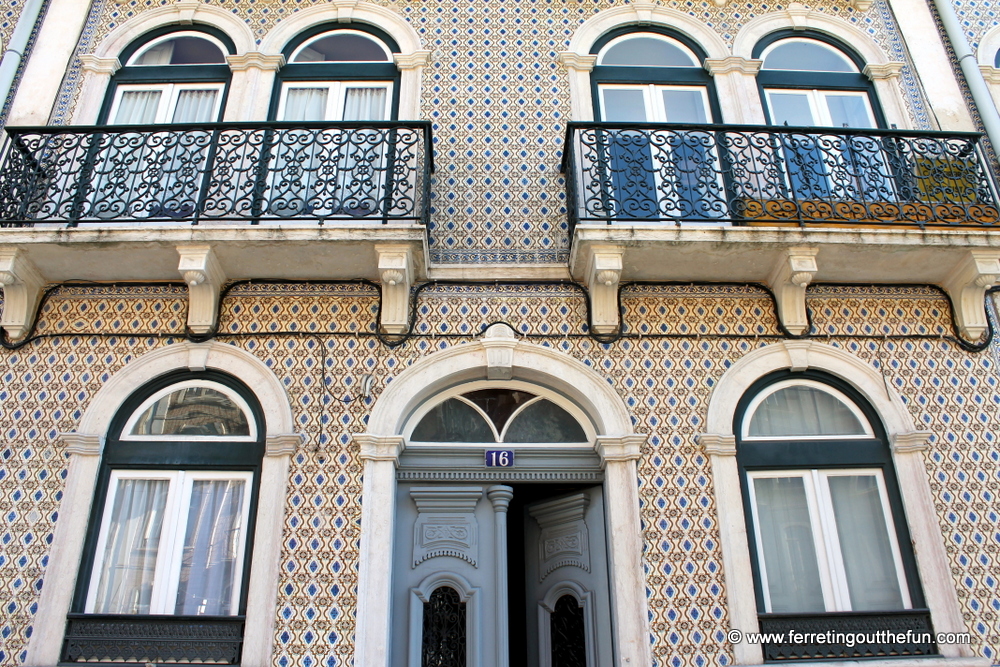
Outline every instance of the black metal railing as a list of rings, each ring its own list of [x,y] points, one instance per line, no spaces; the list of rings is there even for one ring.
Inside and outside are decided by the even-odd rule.
[[[808,226],[812,224],[943,226],[1000,224],[997,194],[978,146],[979,134],[959,133],[749,126],[599,123],[569,123],[563,167],[566,178],[571,230],[577,223],[610,223],[682,222]]]
[[[241,658],[245,621],[244,616],[151,616],[84,614],[69,614],[62,652],[61,662],[146,663],[182,662],[188,663],[238,664]]]
[[[765,661],[802,660],[831,660],[886,657],[908,657],[934,655],[938,654],[928,609],[914,609],[905,611],[867,612],[835,612],[820,614],[759,614],[760,631],[764,636],[763,649]]]
[[[0,226],[29,226],[39,223],[61,223],[71,226],[86,223],[229,223],[358,221],[427,223],[429,211],[429,174],[432,170],[431,129],[428,122],[283,123],[10,128],[0,167]]]

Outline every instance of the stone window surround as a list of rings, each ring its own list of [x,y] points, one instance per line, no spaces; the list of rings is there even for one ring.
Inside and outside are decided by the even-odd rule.
[[[370,667],[389,667],[388,647],[392,644],[391,573],[383,566],[384,554],[392,551],[394,530],[397,462],[407,442],[402,432],[411,416],[423,403],[451,387],[480,380],[519,381],[535,385],[539,393],[547,389],[576,404],[591,420],[597,433],[593,443],[603,466],[614,621],[618,667],[652,664],[643,563],[636,461],[647,436],[634,433],[630,415],[622,400],[605,379],[583,363],[557,350],[517,340],[512,329],[503,324],[495,324],[479,339],[428,355],[397,375],[380,396],[369,417],[367,433],[354,435],[364,464],[362,498],[361,546],[355,652],[355,664]]]
[[[757,379],[777,370],[803,371],[807,369],[823,370],[848,382],[873,406],[881,419],[890,442],[893,463],[916,559],[919,578],[936,632],[967,632],[944,545],[924,462],[930,432],[917,430],[912,417],[899,396],[887,387],[882,377],[874,368],[842,349],[811,341],[785,341],[753,351],[741,358],[728,369],[713,390],[706,419],[706,432],[698,436],[699,445],[710,459],[714,485],[730,623],[731,628],[747,632],[758,632],[757,605],[736,453],[734,426],[737,405],[744,393]],[[941,658],[914,658],[901,661],[908,667],[988,667],[990,660],[976,657],[969,645],[940,644]],[[764,662],[760,645],[740,643],[733,646],[736,665],[755,665]],[[872,666],[903,667],[899,659],[863,661]],[[844,663],[820,661],[812,665],[835,665]]]
[[[872,80],[887,123],[902,129],[912,129],[912,122],[906,110],[898,83],[903,63],[890,61],[883,51],[864,32],[850,24],[794,2],[786,9],[761,16],[746,23],[740,30],[731,50],[718,34],[688,14],[644,0],[605,10],[591,17],[574,34],[569,49],[559,54],[559,62],[568,70],[571,104],[571,118],[576,121],[594,121],[595,115],[592,99],[590,75],[597,57],[589,52],[601,36],[616,28],[634,25],[640,32],[643,26],[656,25],[677,30],[700,45],[708,55],[703,66],[714,76],[722,115],[721,124],[767,124],[756,80],[762,61],[752,58],[752,49],[766,35],[783,29],[812,30],[827,34],[856,49],[867,64],[862,72]]]
[[[236,45],[236,53],[226,58],[233,73],[223,118],[225,122],[263,121],[267,118],[277,71],[286,63],[281,51],[289,41],[305,30],[324,23],[340,24],[347,29],[352,22],[374,25],[388,33],[399,45],[401,52],[394,54],[394,60],[401,73],[398,118],[403,121],[420,119],[420,91],[422,70],[429,60],[430,51],[421,49],[420,39],[410,24],[395,12],[363,0],[337,0],[300,11],[281,21],[264,37],[258,48],[248,26],[230,13],[195,0],[180,0],[173,4],[148,11],[124,23],[109,34],[93,52],[80,57],[83,71],[79,99],[73,118],[74,125],[96,124],[111,77],[122,65],[117,56],[131,43],[151,30],[175,24],[181,30],[194,23],[213,26],[228,35]]]
[[[181,368],[200,372],[211,368],[235,376],[253,390],[263,410],[265,433],[265,455],[262,462],[252,561],[249,578],[242,667],[269,667],[272,663],[284,507],[290,458],[303,439],[295,432],[290,402],[280,381],[262,361],[235,346],[214,342],[199,344],[185,342],[168,346],[136,358],[102,386],[86,409],[75,432],[59,434],[61,445],[70,456],[64,491],[46,569],[46,582],[41,592],[25,663],[26,667],[47,667],[59,663],[68,612],[71,606],[87,533],[103,445],[111,422],[120,407],[135,389],[162,375]]]

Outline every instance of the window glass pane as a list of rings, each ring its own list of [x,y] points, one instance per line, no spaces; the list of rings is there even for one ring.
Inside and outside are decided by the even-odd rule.
[[[361,88],[355,88],[347,87],[345,95],[343,121],[378,121],[385,120],[387,89],[367,87]]]
[[[830,492],[853,611],[869,611],[903,609],[904,603],[900,592],[898,575],[876,477],[872,475],[829,475],[827,479]]]
[[[849,95],[825,93],[824,97],[830,114],[832,126],[837,127],[862,128],[875,128],[874,123],[864,99],[861,95]]]
[[[808,95],[804,93],[779,93],[768,90],[768,99],[770,103],[770,110],[773,123],[777,125],[802,126],[807,127],[817,125],[816,120],[810,107]]]
[[[113,123],[118,124],[149,124],[155,122],[162,91],[158,90],[142,90],[138,91],[123,91]]]
[[[767,582],[761,582],[767,587],[771,604],[770,612],[823,612],[825,607],[811,522],[808,509],[803,479],[798,477],[781,478],[755,478],[753,483],[763,560],[765,564]]]
[[[648,121],[643,91],[638,89],[602,88],[601,92],[604,104],[604,120],[608,122],[644,122]]]
[[[208,40],[192,36],[182,36],[158,44],[146,50],[131,64],[138,65],[177,65],[200,64],[225,64],[225,57],[219,47]]]
[[[830,436],[840,435],[849,436],[866,436],[865,429],[850,408],[833,395],[812,387],[797,385],[780,389],[767,396],[758,406],[751,418],[747,435],[751,437]]]
[[[435,407],[422,419],[412,433],[411,440],[425,442],[495,442],[495,437],[488,423],[474,408],[457,399],[448,399]]]
[[[195,480],[193,484],[182,556],[176,604],[174,613],[185,615],[228,615],[236,612],[232,605],[242,531],[242,512],[245,484],[243,480]]]
[[[311,88],[291,88],[287,90],[282,120],[291,121],[318,121],[325,120],[328,96],[330,92],[328,88]]]
[[[218,94],[218,90],[180,90],[174,111],[172,122],[179,123],[190,123],[211,122],[216,120],[216,101]]]
[[[326,36],[312,42],[295,56],[293,62],[300,63],[342,61],[371,61],[384,62],[388,60],[385,51],[370,38],[357,34],[345,32]]]
[[[795,40],[781,43],[768,53],[763,64],[763,69],[772,69],[806,71],[847,72],[857,72],[856,67],[843,55],[829,47],[818,42],[802,41]]]
[[[112,509],[106,528],[106,540],[103,554],[99,554],[97,567],[101,568],[93,613],[149,614],[160,539],[169,485],[169,480],[119,479]]]
[[[706,111],[702,88],[688,90],[666,89],[661,91],[668,122],[685,123],[709,123],[708,115]]]
[[[587,437],[582,427],[567,411],[548,400],[543,399],[530,405],[517,415],[511,423],[504,437],[504,443],[579,443],[587,441]]]
[[[489,416],[498,433],[502,431],[511,415],[521,406],[534,399],[535,395],[526,392],[497,388],[480,390],[463,394],[463,397],[473,403]]]
[[[208,387],[188,387],[171,393],[154,402],[136,421],[130,435],[250,436],[248,417],[239,406],[225,394]]]
[[[698,67],[699,65],[685,50],[666,40],[654,37],[636,37],[625,40],[614,45],[605,52],[601,61],[602,65],[632,66],[649,67]]]

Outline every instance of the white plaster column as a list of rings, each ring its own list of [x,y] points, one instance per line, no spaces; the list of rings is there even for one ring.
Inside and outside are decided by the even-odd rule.
[[[265,456],[262,463],[257,505],[257,520],[254,532],[253,556],[248,586],[246,626],[240,667],[271,667],[277,608],[277,598],[280,574],[280,561],[287,482],[291,456],[302,442],[300,434],[268,435],[265,442]]]
[[[892,455],[899,486],[926,604],[931,613],[932,624],[936,632],[961,633],[968,632],[956,592],[956,583],[952,575],[934,502],[927,479],[924,452],[929,449],[928,438],[931,434],[928,430],[897,434],[891,440]],[[950,658],[966,658],[977,655],[967,644],[937,644],[941,655]]]
[[[894,126],[899,129],[914,129],[903,99],[904,92],[901,87],[901,72],[905,62],[890,62],[882,64],[867,64],[862,72],[872,81],[887,122],[890,128]]]
[[[390,555],[384,551],[384,547],[393,543],[396,491],[395,473],[399,455],[405,447],[405,439],[401,436],[378,436],[361,434],[353,436],[360,446],[360,458],[364,463],[362,501],[361,543],[356,637],[355,642],[355,664],[368,667],[387,666],[392,639],[391,616],[392,569],[389,565]]]
[[[60,506],[37,612],[32,622],[33,630],[28,646],[25,667],[46,667],[57,664],[60,658],[67,617],[73,600],[88,525],[104,440],[98,436],[73,433],[59,434],[59,441],[70,456],[66,485]]]
[[[429,63],[431,50],[418,50],[407,54],[395,54],[394,61],[401,73],[400,84],[400,94],[398,116],[399,120],[420,120],[420,105],[422,96],[421,85],[422,70]]]
[[[280,54],[271,55],[258,52],[249,52],[244,54],[227,56],[227,61],[232,73],[224,118],[225,122],[263,121],[267,119],[277,70],[285,64],[285,57]]]
[[[719,529],[719,534],[729,614],[729,627],[747,633],[754,633],[759,631],[751,562],[749,556],[749,546],[736,458],[736,443],[734,435],[700,434],[697,442],[709,456],[712,469],[718,525],[726,530]],[[739,643],[733,645],[735,665],[753,665],[764,663],[760,644]]]
[[[756,76],[762,65],[762,60],[744,58],[740,56],[732,56],[724,58],[709,58],[705,60],[704,67],[714,78],[723,118],[716,121],[728,124],[766,124],[766,119],[756,80]]]
[[[101,110],[111,78],[120,68],[121,64],[117,58],[102,58],[92,54],[79,56],[82,64],[81,89],[78,103],[73,116],[73,124],[80,125],[90,125],[97,124]]]
[[[487,495],[493,506],[495,538],[494,549],[496,554],[495,565],[495,581],[496,631],[495,637],[500,638],[508,637],[509,620],[508,615],[507,545],[507,511],[513,495],[512,487],[497,484],[488,488]],[[505,641],[496,641],[496,667],[509,667],[509,644]]]
[[[567,70],[570,86],[571,108],[571,120],[581,122],[589,122],[594,120],[594,112],[591,94],[591,87],[590,76],[598,58],[594,55],[581,55],[571,51],[559,52],[556,59]]]
[[[607,519],[609,558],[611,567],[612,609],[618,638],[616,664],[620,667],[638,667],[651,664],[652,658],[648,639],[649,635],[648,608],[645,593],[645,577],[642,560],[643,542],[639,512],[638,476],[636,462],[640,455],[640,446],[647,440],[645,435],[636,434],[619,437],[601,436],[596,437],[595,449],[600,456],[605,473],[605,491],[607,502]]]

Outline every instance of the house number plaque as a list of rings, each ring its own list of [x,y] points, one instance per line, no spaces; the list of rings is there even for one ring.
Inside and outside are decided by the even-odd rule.
[[[485,450],[485,463],[486,467],[514,467],[515,454],[513,450]]]

